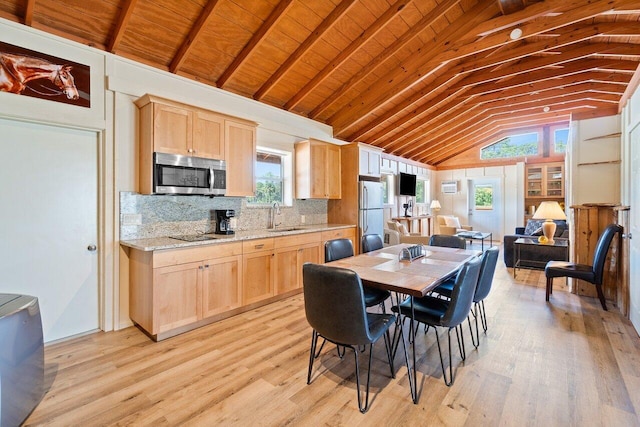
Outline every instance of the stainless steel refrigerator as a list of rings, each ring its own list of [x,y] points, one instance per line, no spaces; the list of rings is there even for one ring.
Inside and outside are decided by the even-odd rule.
[[[371,181],[359,181],[359,244],[361,247],[362,236],[366,234],[377,234],[383,237],[383,188],[382,183]]]

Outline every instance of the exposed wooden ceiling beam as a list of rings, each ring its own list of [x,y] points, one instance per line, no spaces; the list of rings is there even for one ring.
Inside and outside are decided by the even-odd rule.
[[[478,24],[487,20],[499,13],[496,2],[492,0],[480,0],[474,7],[434,37],[431,50],[408,58],[400,67],[396,67],[379,79],[373,86],[376,90],[369,90],[357,96],[350,102],[337,111],[326,121],[333,126],[335,132],[341,134],[353,127],[358,126],[360,121],[369,113],[390,101],[405,96],[404,91],[429,77],[435,70],[443,66],[442,62],[434,63],[433,58],[437,56],[457,39],[471,32]]]
[[[409,155],[415,154],[413,149],[408,148],[427,135],[429,139],[441,141],[457,129],[463,133],[474,127],[478,119],[488,114],[492,116],[505,115],[515,116],[520,115],[527,115],[531,113],[542,112],[544,107],[548,107],[551,111],[555,111],[558,106],[564,109],[566,105],[580,106],[584,104],[617,105],[618,95],[587,91],[575,92],[564,90],[555,92],[554,97],[537,99],[529,97],[522,97],[510,100],[511,102],[500,101],[488,102],[476,98],[465,110],[463,118],[449,116],[436,127],[427,132],[407,138],[385,149],[389,152],[396,152],[400,151]]]
[[[523,0],[497,0],[499,4],[501,12],[505,15],[511,14],[520,10],[524,9],[525,5]]]
[[[203,29],[207,24],[213,15],[215,9],[218,4],[218,0],[209,0],[198,17],[195,23],[191,28],[186,38],[182,43],[172,60],[169,66],[169,71],[177,74],[193,45],[200,35]]]
[[[353,53],[365,43],[377,34],[388,22],[414,0],[397,0],[394,4],[369,27],[364,31],[354,40],[335,58],[331,61],[299,91],[290,99],[285,103],[284,108],[287,110],[291,110],[297,105],[314,89],[342,64],[350,58]]]
[[[244,47],[241,52],[237,54],[232,62],[217,80],[216,85],[222,89],[228,81],[234,74],[246,59],[262,40],[267,36],[274,26],[292,4],[293,0],[281,0],[261,26],[253,35],[249,41]]]
[[[252,98],[260,101],[268,91],[279,82],[288,70],[293,67],[308,50],[330,29],[344,16],[356,0],[343,0],[320,24],[280,66],[276,71],[256,92]]]
[[[465,120],[465,124],[459,125],[438,137],[437,142],[429,146],[429,154],[430,158],[436,161],[442,160],[442,152],[448,150],[447,146],[452,144],[457,145],[457,149],[467,150],[468,146],[464,141],[482,131],[487,130],[492,131],[493,121],[500,120],[513,121],[517,120],[522,122],[532,118],[553,114],[569,114],[573,111],[580,109],[597,108],[610,108],[611,104],[588,100],[582,100],[573,102],[554,104],[552,111],[544,112],[540,107],[524,109],[517,114],[507,109],[505,110],[494,111],[488,110],[480,112],[474,116],[472,120]],[[406,151],[404,154],[409,156],[409,158],[415,158],[417,152],[424,148],[420,145],[416,144],[416,148]]]
[[[337,134],[341,134],[349,127],[357,127],[362,118],[380,108],[386,103],[395,103],[397,98],[405,97],[404,92],[425,78],[427,71],[441,62],[459,58],[498,47],[511,42],[507,30],[477,40],[471,36],[476,33],[477,27],[466,33],[467,37],[463,35],[447,41],[445,49],[421,65],[415,65],[416,58],[412,58],[405,65],[407,69],[415,70],[411,75],[405,76],[389,74],[380,79],[374,86],[384,88],[376,91],[370,91],[358,96],[349,106],[335,113],[329,120]],[[586,6],[583,1],[561,2],[552,2],[561,5],[558,9],[563,12],[556,16],[550,17],[540,21],[533,21],[522,27],[528,37],[587,19],[615,8],[626,2],[619,0],[598,0]],[[639,4],[640,0],[628,0]]]
[[[370,74],[380,65],[386,61],[404,46],[416,37],[436,20],[446,13],[453,7],[458,4],[460,0],[446,0],[437,6],[428,13],[417,23],[410,28],[400,37],[366,65],[362,67],[360,71],[353,76],[339,88],[330,95],[309,114],[309,117],[316,118],[326,110],[330,106],[339,100],[340,96],[346,93]]]
[[[117,53],[118,46],[122,38],[128,24],[129,20],[138,0],[126,0],[121,9],[121,11],[118,17],[115,29],[107,48],[108,51],[112,53]]]
[[[24,24],[28,26],[32,26],[34,9],[36,0],[27,0],[26,6],[25,9]]]

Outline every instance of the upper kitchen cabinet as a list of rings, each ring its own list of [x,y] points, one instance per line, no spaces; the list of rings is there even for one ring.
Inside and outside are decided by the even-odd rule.
[[[256,141],[256,127],[254,123],[225,120],[225,141],[227,176],[226,196],[253,196],[255,193],[255,181]]]
[[[224,160],[224,116],[216,113],[149,95],[145,95],[135,102],[140,110],[140,130],[141,146],[147,147],[152,152],[158,152]]]
[[[308,199],[312,198],[323,199],[341,199],[341,155],[340,146],[322,141],[313,139],[295,143],[296,174],[295,191],[297,199]]]
[[[359,165],[359,175],[379,178],[381,175],[381,159],[383,150],[369,145],[358,143],[357,145],[358,149]]]
[[[139,194],[153,194],[153,157],[155,152],[222,160],[226,161],[227,196],[254,196],[254,167],[256,155],[256,123],[220,113],[172,101],[147,94],[136,101],[140,114],[138,189]]]

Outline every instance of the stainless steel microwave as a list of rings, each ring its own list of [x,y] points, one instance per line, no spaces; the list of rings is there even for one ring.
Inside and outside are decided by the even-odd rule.
[[[224,161],[156,152],[154,156],[154,194],[175,194],[198,195],[224,195],[226,190],[226,166]]]

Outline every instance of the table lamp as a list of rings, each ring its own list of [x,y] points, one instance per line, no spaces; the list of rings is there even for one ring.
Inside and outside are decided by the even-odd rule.
[[[434,200],[431,201],[430,208],[431,211],[439,211],[441,208],[440,202],[439,201],[434,199]]]
[[[546,237],[549,244],[554,244],[554,234],[556,229],[556,225],[552,220],[566,220],[566,216],[564,212],[557,202],[553,201],[542,201],[532,218],[535,219],[542,219],[546,220],[542,224],[543,235]]]

